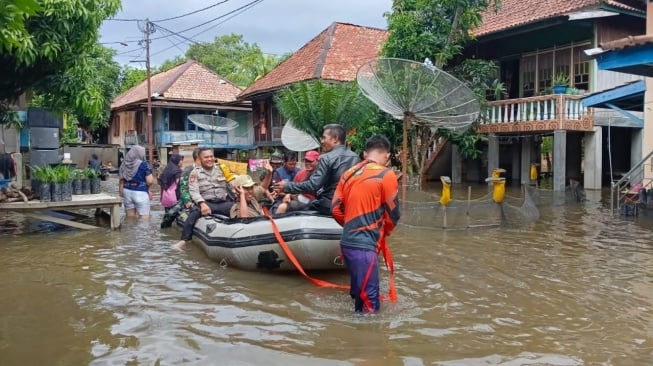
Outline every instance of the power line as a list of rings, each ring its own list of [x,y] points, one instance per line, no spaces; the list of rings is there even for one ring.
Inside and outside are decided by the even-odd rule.
[[[222,17],[229,15],[231,16],[216,24],[210,27],[191,36],[190,38],[180,35],[179,32],[174,32],[166,29],[158,25],[161,29],[169,32],[183,39],[183,41],[159,51],[150,55],[152,56],[160,54],[173,48],[182,43],[189,42],[192,44],[200,43],[201,42],[191,39],[210,30],[228,21],[238,15],[248,10],[264,1],[265,0],[255,0],[241,7],[223,15]]]
[[[217,17],[189,28],[187,28],[178,32],[168,31],[175,35],[182,37],[180,34],[197,28],[228,16],[234,14],[234,15],[206,29],[191,36],[192,38],[218,26],[231,19],[235,16],[259,4],[265,0],[254,0],[240,7],[230,11]],[[132,21],[141,22],[146,20],[140,19],[120,19],[120,21]],[[162,36],[158,37],[150,38],[150,41],[162,39],[169,37],[170,36]],[[121,42],[125,43],[135,43],[142,42],[142,40],[130,40]],[[144,32],[141,25],[139,23],[139,31]],[[166,49],[158,52],[160,53],[173,47],[171,47]],[[192,42],[197,43],[197,41],[189,40]],[[116,19],[110,18],[109,20],[118,20]],[[222,0],[225,1],[231,1],[229,0]],[[112,42],[106,42],[109,43],[114,43]]]
[[[137,19],[131,18],[133,19],[115,18],[107,18],[106,21],[113,21],[126,22],[130,22],[141,21],[144,19]]]
[[[185,29],[174,33],[177,34],[184,33],[186,32],[200,27],[226,17],[242,10],[256,5],[265,0],[253,0],[253,1],[219,16],[199,24]],[[150,40],[155,40],[164,38],[166,37],[155,37]]]
[[[201,9],[193,11],[188,13],[173,17],[156,20],[151,21],[153,22],[162,22],[181,18],[187,16],[195,14],[209,9],[230,1],[231,0],[224,0],[219,2]]]

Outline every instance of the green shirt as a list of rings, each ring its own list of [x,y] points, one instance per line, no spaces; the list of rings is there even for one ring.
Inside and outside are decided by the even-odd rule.
[[[189,202],[193,202],[189,190],[189,178],[190,174],[194,168],[194,165],[192,165],[187,167],[183,170],[179,185],[180,191],[180,199],[185,207]]]

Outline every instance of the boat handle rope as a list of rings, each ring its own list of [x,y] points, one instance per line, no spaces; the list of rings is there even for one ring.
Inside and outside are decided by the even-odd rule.
[[[338,289],[349,290],[350,287],[347,285],[337,284],[327,281],[318,279],[311,276],[307,274],[280,233],[280,232],[276,223],[270,214],[268,209],[264,206],[264,216],[270,220],[272,226],[273,232],[278,243],[284,252],[291,262],[300,273],[306,278],[314,284],[320,287],[334,288]]]

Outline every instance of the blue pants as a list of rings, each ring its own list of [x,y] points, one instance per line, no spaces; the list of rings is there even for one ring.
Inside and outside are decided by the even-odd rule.
[[[378,256],[376,251],[341,246],[341,250],[349,273],[351,277],[350,287],[350,295],[355,301],[355,312],[374,312],[378,311],[380,307],[379,290],[378,261]],[[364,282],[369,271],[369,276],[366,284]]]

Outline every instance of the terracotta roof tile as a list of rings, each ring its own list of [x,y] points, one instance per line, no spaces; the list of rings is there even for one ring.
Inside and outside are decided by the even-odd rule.
[[[239,98],[246,99],[256,94],[272,91],[295,82],[320,78],[325,80],[342,81],[350,81],[355,79],[358,68],[366,62],[378,57],[382,46],[388,36],[388,32],[384,30],[336,22],[312,39],[284,62],[254,83],[241,94]]]
[[[157,93],[169,100],[200,102],[218,104],[223,104],[235,102],[238,95],[242,90],[219,75],[197,62],[192,60],[163,72],[153,75],[150,82],[152,94]],[[130,104],[142,102],[147,99],[147,82],[143,81],[139,84],[117,96],[111,104],[111,109],[123,107]]]
[[[551,0],[547,1],[535,0],[502,0],[501,6],[496,13],[493,8],[485,12],[483,16],[483,24],[472,32],[476,36],[482,36],[516,27],[568,14],[572,12],[589,8],[595,8],[602,4],[605,4],[627,10],[633,10],[637,11],[641,10],[615,0]]]

